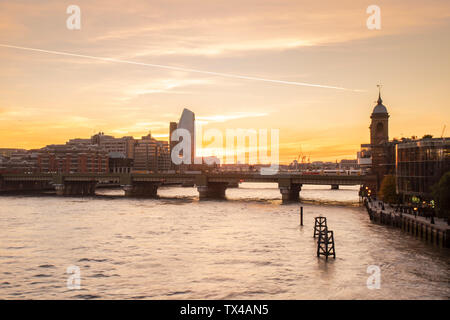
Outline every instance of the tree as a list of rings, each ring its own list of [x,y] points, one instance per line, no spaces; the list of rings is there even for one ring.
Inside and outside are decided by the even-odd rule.
[[[383,179],[383,180],[380,187],[380,194],[381,198],[384,202],[391,203],[395,203],[398,201],[399,197],[396,191],[396,184],[395,177],[392,175],[386,175]]]
[[[432,193],[436,208],[439,216],[450,218],[450,171],[448,171],[440,178],[439,182],[435,184],[432,188]]]
[[[430,134],[426,134],[421,138],[424,139],[432,139],[433,137],[434,136]]]

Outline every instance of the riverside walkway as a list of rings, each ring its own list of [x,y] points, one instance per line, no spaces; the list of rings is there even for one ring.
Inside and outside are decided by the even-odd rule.
[[[450,227],[446,219],[428,217],[420,215],[419,208],[415,212],[413,208],[399,207],[395,207],[378,200],[368,198],[364,198],[364,204],[371,220],[383,224],[399,228],[408,233],[431,244],[441,247],[450,248]]]

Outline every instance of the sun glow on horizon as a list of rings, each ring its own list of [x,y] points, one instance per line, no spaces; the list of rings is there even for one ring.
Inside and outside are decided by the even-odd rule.
[[[104,0],[81,2],[82,22],[80,30],[68,30],[65,23],[67,4],[58,1],[34,2],[19,0],[12,2],[0,2],[0,34],[2,38],[0,49],[0,147],[39,148],[49,144],[63,143],[74,138],[87,138],[100,131],[117,137],[128,136],[139,138],[150,133],[157,139],[168,140],[169,122],[178,120],[184,105],[195,112],[197,121],[206,128],[227,129],[280,129],[280,162],[288,163],[302,155],[314,160],[336,160],[355,157],[361,143],[368,142],[370,117],[377,95],[376,84],[383,83],[383,98],[391,116],[389,132],[391,138],[428,135],[440,136],[446,119],[450,119],[448,84],[450,80],[450,43],[445,39],[450,30],[449,12],[450,2],[434,0],[425,4],[419,1],[380,2],[382,21],[381,30],[367,30],[365,6],[349,0],[320,3],[301,1],[281,3],[275,0],[258,3],[230,0],[225,7],[217,3],[201,3],[202,10],[182,2],[119,0],[113,8]],[[205,146],[204,154],[220,152]]]

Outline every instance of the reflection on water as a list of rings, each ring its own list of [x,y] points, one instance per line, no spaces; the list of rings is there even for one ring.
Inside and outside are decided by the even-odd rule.
[[[304,227],[299,227],[299,204],[281,205],[279,189],[273,184],[246,184],[237,189],[227,189],[227,201],[198,201],[196,188],[161,188],[158,192],[162,199],[125,199],[121,190],[101,190],[102,197],[90,198],[62,198],[50,196],[1,196],[0,232],[0,298],[37,299],[120,299],[320,299],[368,299],[435,298],[446,299],[450,296],[449,277],[449,250],[432,247],[396,229],[371,223],[363,209],[357,206],[357,187],[344,187],[339,190],[332,190],[324,186],[304,186],[300,194],[304,200]],[[312,236],[314,217],[319,215],[327,216],[329,228],[335,232],[337,259],[327,261],[316,258],[316,244]],[[378,265],[381,269],[381,290],[369,290],[366,286],[368,265]],[[68,276],[66,269],[70,266],[79,266],[81,274],[81,290],[69,290],[66,285]]]

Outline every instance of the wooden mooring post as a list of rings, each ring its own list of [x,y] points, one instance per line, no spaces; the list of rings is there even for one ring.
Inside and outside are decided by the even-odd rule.
[[[327,221],[326,217],[315,217],[315,220],[314,233],[313,237],[319,236],[321,231],[325,229],[327,229]]]
[[[301,205],[300,210],[300,226],[303,226],[303,208]]]
[[[329,230],[325,226],[325,230],[320,231],[318,240],[317,249],[317,257],[320,257],[320,255],[324,255],[328,260],[328,257],[332,255],[335,260],[335,253],[334,238],[333,231]]]

